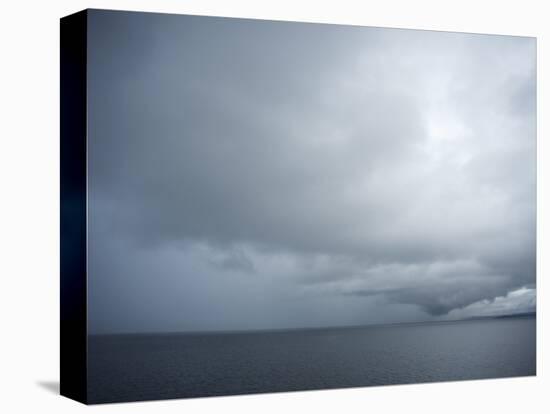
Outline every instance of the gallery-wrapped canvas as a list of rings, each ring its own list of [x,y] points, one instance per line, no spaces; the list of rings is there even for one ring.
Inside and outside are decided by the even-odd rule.
[[[86,404],[526,376],[536,375],[536,39],[523,37],[86,9],[61,19],[61,394]]]

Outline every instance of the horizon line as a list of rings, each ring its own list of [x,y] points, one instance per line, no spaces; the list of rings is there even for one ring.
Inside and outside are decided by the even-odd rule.
[[[241,329],[200,330],[178,331],[159,331],[121,332],[109,332],[87,333],[87,337],[94,336],[134,336],[157,335],[201,335],[234,334],[259,333],[302,331],[325,330],[379,327],[403,325],[435,324],[439,323],[460,322],[488,319],[499,319],[519,317],[536,317],[537,312],[535,311],[496,315],[486,315],[474,316],[466,318],[441,320],[433,320],[402,322],[377,323],[365,324],[343,325],[319,326],[280,328],[263,328]]]

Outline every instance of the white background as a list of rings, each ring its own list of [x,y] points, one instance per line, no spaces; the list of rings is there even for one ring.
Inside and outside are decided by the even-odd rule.
[[[46,411],[65,413],[92,410],[97,413],[126,412],[237,412],[241,413],[272,412],[402,412],[441,413],[488,412],[515,413],[519,411],[541,413],[550,410],[549,385],[548,359],[544,347],[548,338],[548,329],[543,330],[543,321],[549,306],[548,287],[545,278],[548,267],[549,225],[544,211],[549,207],[548,175],[549,145],[543,138],[548,135],[549,83],[545,74],[550,73],[550,14],[545,8],[545,1],[442,0],[325,1],[165,0],[134,1],[112,0],[96,1],[61,0],[57,1],[15,1],[3,3],[0,16],[0,368],[0,411],[7,413]],[[59,137],[59,18],[87,7],[260,18],[410,28],[537,36],[538,40],[538,331],[538,376],[534,378],[507,379],[419,385],[375,387],[342,390],[104,405],[89,408],[57,395],[59,330]]]

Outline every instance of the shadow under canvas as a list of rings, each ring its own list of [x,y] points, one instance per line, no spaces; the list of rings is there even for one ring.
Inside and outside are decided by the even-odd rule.
[[[59,381],[37,381],[36,384],[37,385],[47,391],[53,393],[57,395],[59,395],[60,391],[60,386]]]

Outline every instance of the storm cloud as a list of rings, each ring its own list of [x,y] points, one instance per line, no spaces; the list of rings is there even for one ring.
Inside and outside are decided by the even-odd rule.
[[[95,12],[90,13],[88,64],[89,116],[89,329],[98,332],[277,328],[407,321],[528,311],[534,310],[536,219],[536,40],[529,38],[232,19]]]

